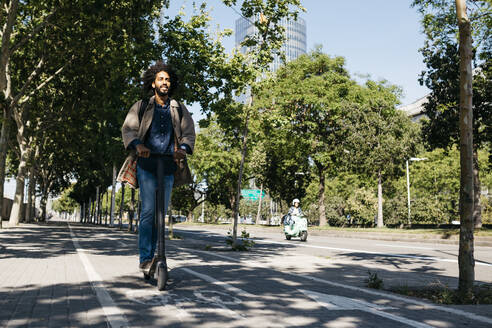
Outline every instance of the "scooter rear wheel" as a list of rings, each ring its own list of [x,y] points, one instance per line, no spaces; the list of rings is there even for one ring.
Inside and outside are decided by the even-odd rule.
[[[287,240],[291,240],[291,236],[290,235],[286,235],[285,237]]]

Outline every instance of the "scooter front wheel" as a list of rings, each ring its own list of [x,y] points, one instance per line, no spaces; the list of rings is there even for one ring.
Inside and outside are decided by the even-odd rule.
[[[157,287],[159,291],[165,290],[166,283],[168,278],[168,274],[166,266],[162,263],[163,264],[159,263],[160,265],[157,266]]]
[[[307,231],[303,231],[302,233],[301,231],[300,237],[301,241],[306,241],[307,239]]]
[[[290,235],[286,235],[285,237],[287,240],[291,240],[291,236]]]

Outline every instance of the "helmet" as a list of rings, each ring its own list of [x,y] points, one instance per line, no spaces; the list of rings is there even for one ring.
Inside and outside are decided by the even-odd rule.
[[[296,203],[300,203],[299,199],[295,198],[297,199],[295,199],[292,201],[292,205],[294,205]]]

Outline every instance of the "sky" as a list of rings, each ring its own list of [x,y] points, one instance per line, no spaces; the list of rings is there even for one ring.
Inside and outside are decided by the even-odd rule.
[[[332,56],[341,56],[346,58],[346,66],[353,77],[369,75],[371,79],[384,79],[403,88],[404,95],[401,100],[403,105],[409,104],[424,96],[428,93],[427,88],[420,86],[418,82],[418,77],[421,71],[425,69],[422,57],[418,50],[424,43],[424,37],[421,31],[420,18],[416,10],[410,6],[412,0],[301,0],[306,12],[299,15],[306,20],[307,30],[307,51],[314,49],[316,45],[321,45],[324,52]],[[228,28],[234,30],[236,20],[240,17],[238,13],[223,4],[221,0],[206,0],[207,6],[211,11],[212,20],[211,26],[215,31],[218,25],[220,29]],[[171,6],[163,13],[172,17],[177,14],[182,6],[188,15],[192,13],[193,7],[193,0],[171,0]],[[203,117],[200,111],[200,106],[195,104],[187,104],[196,122]],[[13,199],[15,181],[10,181],[5,184],[5,196]],[[230,52],[235,45],[234,35],[223,40],[224,47]],[[194,0],[198,5],[205,0]]]
[[[367,76],[372,79],[377,80],[385,79],[403,89],[402,105],[407,105],[426,95],[430,91],[425,87],[419,85],[418,78],[420,74],[425,68],[419,49],[424,45],[424,37],[420,23],[420,18],[415,8],[410,7],[412,0],[300,0],[307,11],[299,15],[306,21],[307,29],[307,51],[313,50],[316,45],[321,45],[324,52],[332,56],[343,56],[346,60],[346,66],[353,77],[361,81]],[[220,29],[228,28],[234,30],[236,20],[240,17],[238,13],[224,5],[221,0],[206,0],[207,6],[211,11],[212,20],[211,27],[216,30],[218,24]],[[193,9],[193,1],[187,0],[171,0],[170,8],[165,11],[166,15],[174,16],[183,5],[186,15],[191,14]],[[228,52],[234,47],[234,34],[223,41],[224,46]],[[196,105],[189,106],[195,120],[201,118],[200,107]],[[199,4],[204,0],[194,0]]]

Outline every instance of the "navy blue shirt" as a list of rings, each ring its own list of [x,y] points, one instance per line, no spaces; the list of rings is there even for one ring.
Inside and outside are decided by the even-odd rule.
[[[148,134],[144,144],[150,150],[151,154],[172,154],[174,151],[174,137],[171,114],[170,111],[169,98],[164,106],[155,103],[154,112],[152,122],[149,128]]]
[[[164,158],[164,175],[173,175],[176,169],[176,165],[172,157],[174,150],[174,133],[170,108],[170,102],[169,98],[164,106],[159,105],[156,101],[155,105],[152,122],[147,133],[144,143],[145,147],[149,149],[151,154],[149,158],[138,157],[137,164],[140,169],[156,173],[157,162],[156,155],[169,154],[170,156]],[[141,144],[143,142],[135,138],[131,143],[131,147],[135,148],[137,144]]]

